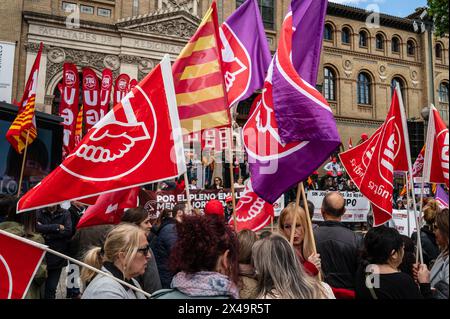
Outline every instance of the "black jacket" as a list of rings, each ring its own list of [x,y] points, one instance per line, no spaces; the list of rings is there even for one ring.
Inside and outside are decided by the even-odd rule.
[[[431,270],[431,263],[437,258],[440,253],[438,245],[437,245],[435,236],[433,232],[427,227],[429,226],[425,226],[421,228],[421,243],[423,254],[424,262]],[[411,235],[411,239],[415,242],[417,241],[417,232],[415,232]]]
[[[324,281],[333,287],[337,288],[354,289],[356,273],[359,265],[359,257],[362,246],[362,236],[345,227],[344,223],[332,221],[324,221],[319,228],[314,229],[314,234],[316,242],[317,250],[321,258],[321,267],[324,274]]]
[[[37,211],[37,221],[36,230],[43,235],[46,244],[52,249],[67,255],[68,253],[68,246],[72,231],[72,225],[70,213],[68,211],[58,207],[57,211],[51,214],[47,209]],[[67,260],[50,253],[46,253],[46,258],[48,269],[64,268],[67,264]],[[60,230],[59,225],[64,225],[64,230]]]
[[[158,229],[154,231],[155,236],[152,240],[150,245],[152,250],[154,254],[161,281],[162,288],[170,288],[171,281],[174,275],[169,269],[169,259],[171,251],[174,246],[177,239],[176,222],[173,218],[168,218],[163,221]]]

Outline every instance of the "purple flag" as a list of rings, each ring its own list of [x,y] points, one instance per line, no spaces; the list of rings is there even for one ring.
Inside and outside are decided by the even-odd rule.
[[[249,157],[252,182],[255,193],[268,202],[273,203],[285,192],[300,182],[304,180],[325,161],[341,142],[332,112],[324,98],[308,81],[315,81],[320,58],[320,52],[315,41],[321,44],[322,38],[323,21],[326,8],[326,0],[293,0],[291,5],[294,10],[289,12],[284,20],[277,52],[269,69],[263,92],[256,102],[255,110],[244,127],[244,141]],[[306,47],[292,52],[293,36],[300,38],[308,38],[310,42],[300,41],[301,45]],[[298,14],[308,21],[322,20],[321,24],[311,22],[314,28],[302,28],[303,19],[298,18]],[[281,135],[283,131],[292,138],[286,144]],[[310,35],[315,35],[319,38],[311,38]],[[302,56],[293,56],[301,52]],[[293,34],[293,27],[298,31]],[[304,72],[306,79],[302,79]],[[312,54],[310,50],[317,53]],[[296,63],[296,68],[292,62]]]
[[[441,185],[437,185],[435,197],[435,199],[438,203],[441,208],[448,208],[449,206],[449,196],[445,191]]]
[[[262,88],[264,84],[265,75],[271,60],[271,56],[267,41],[261,16],[258,7],[257,0],[247,0],[223,23],[220,29],[220,35],[222,47],[223,71],[225,75],[225,79],[229,105],[231,106],[249,97],[257,90]]]

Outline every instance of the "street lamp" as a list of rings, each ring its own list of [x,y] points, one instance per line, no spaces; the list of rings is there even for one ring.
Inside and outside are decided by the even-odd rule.
[[[420,33],[424,33],[428,30],[428,57],[429,55],[428,64],[429,71],[428,86],[428,98],[429,102],[435,104],[434,81],[434,73],[433,54],[432,35],[434,24],[432,18],[428,14],[426,9],[420,14],[420,20],[413,20],[413,27],[414,31]]]
[[[430,108],[427,106],[426,106],[422,108],[421,112],[421,116],[424,120],[426,122],[428,121],[429,117]]]

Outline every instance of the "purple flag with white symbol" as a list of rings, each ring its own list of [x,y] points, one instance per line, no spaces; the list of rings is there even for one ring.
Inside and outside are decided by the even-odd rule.
[[[261,16],[259,10],[257,0],[247,0],[223,23],[220,29],[220,36],[222,44],[222,52],[223,68],[229,105],[230,107],[239,102],[249,97],[257,90],[262,88],[264,84],[265,75],[271,60],[271,56],[267,41]]]
[[[441,209],[450,207],[449,206],[449,196],[445,191],[441,185],[437,185],[435,197],[435,199],[438,203]]]
[[[322,41],[323,18],[326,10],[326,0],[293,0],[291,6],[294,10],[288,13],[283,24],[279,43],[278,50],[269,69],[263,92],[256,102],[256,107],[243,129],[244,141],[249,158],[252,183],[255,193],[268,202],[273,203],[285,192],[306,178],[324,162],[341,143],[332,111],[323,97],[308,81],[315,81],[320,58],[320,49],[317,54],[317,47],[316,40],[321,46]],[[308,38],[309,42],[299,42],[306,48],[292,51],[293,36]],[[301,28],[303,20],[296,17],[299,12],[302,18],[311,21],[310,16],[322,23],[313,23],[309,29]],[[287,140],[282,138],[283,131],[291,138]],[[304,34],[294,34],[293,28],[299,31],[303,30]],[[317,38],[311,38],[310,35],[316,35]],[[302,56],[293,56],[301,52]],[[293,26],[293,20],[298,23]],[[316,52],[312,55],[309,50]],[[302,78],[304,72],[306,79]],[[302,57],[309,62],[304,62]],[[320,27],[321,31],[315,29]]]

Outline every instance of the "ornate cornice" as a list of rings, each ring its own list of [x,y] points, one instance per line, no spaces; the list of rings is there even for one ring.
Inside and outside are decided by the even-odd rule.
[[[65,25],[66,23],[67,17],[65,16],[51,15],[43,13],[37,12],[24,11],[23,16],[24,20],[29,23],[33,21],[45,22],[54,24]],[[110,32],[112,31],[117,32],[116,26],[112,24],[108,24],[84,20],[79,20],[80,28],[84,28],[93,29],[91,28],[99,29]]]
[[[335,117],[337,123],[346,124],[355,124],[367,126],[372,127],[378,127],[383,124],[384,121],[382,120],[362,119],[346,117],[336,116]]]
[[[174,9],[170,9],[166,10],[159,10],[148,14],[132,17],[121,19],[115,24],[119,28],[129,28],[135,26],[157,21],[162,20],[170,19],[176,17],[183,17],[191,21],[198,26],[201,21],[199,18],[184,10]]]
[[[332,47],[324,46],[323,48],[324,52],[334,53],[341,54],[349,55],[366,59],[369,59],[379,61],[383,61],[400,64],[418,67],[422,67],[423,63],[421,62],[416,62],[399,59],[392,58],[388,57],[365,53],[352,51],[353,50],[348,50]]]

